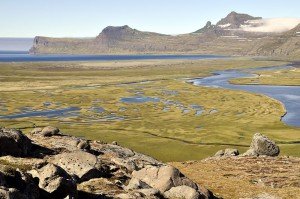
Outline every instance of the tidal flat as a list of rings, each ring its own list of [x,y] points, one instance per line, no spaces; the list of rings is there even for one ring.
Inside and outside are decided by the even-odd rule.
[[[70,62],[0,63],[0,126],[19,128],[28,133],[34,126],[41,126],[51,125],[59,127],[63,132],[67,132],[73,135],[108,142],[116,141],[121,145],[154,157],[163,161],[181,161],[201,159],[212,155],[218,150],[227,147],[237,148],[242,152],[246,150],[254,133],[260,132],[275,140],[280,146],[282,155],[300,156],[300,129],[288,126],[279,120],[286,111],[280,102],[263,95],[250,93],[243,91],[218,88],[200,87],[187,83],[187,79],[210,76],[212,72],[219,70],[256,68],[270,66],[280,66],[288,63],[279,61],[255,60],[247,58],[233,58],[231,59],[209,60],[150,60],[95,62]],[[49,113],[45,115],[37,114],[44,112]],[[65,110],[63,114],[58,110]]]

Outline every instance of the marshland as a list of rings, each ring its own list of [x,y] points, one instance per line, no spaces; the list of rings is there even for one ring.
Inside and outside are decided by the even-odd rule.
[[[122,145],[164,161],[181,161],[201,159],[213,155],[216,151],[225,147],[233,147],[245,152],[254,132],[261,132],[275,140],[280,145],[282,155],[288,155],[299,156],[300,140],[299,128],[285,123],[281,118],[287,113],[284,104],[280,101],[259,93],[248,92],[240,89],[234,89],[203,85],[193,85],[190,80],[197,80],[214,75],[215,71],[234,70],[246,72],[250,69],[263,68],[248,74],[261,73],[260,77],[256,84],[271,84],[278,85],[286,79],[290,80],[290,84],[299,85],[297,73],[298,68],[286,69],[262,70],[266,67],[283,66],[290,64],[287,62],[248,58],[223,58],[225,59],[191,60],[138,60],[62,62],[23,62],[1,63],[0,106],[0,121],[2,126],[19,128],[28,133],[34,127],[42,127],[50,124],[59,127],[62,131],[77,136],[108,142],[116,141]],[[253,81],[256,77],[229,80],[235,84],[245,84]],[[274,75],[281,78],[272,79]]]

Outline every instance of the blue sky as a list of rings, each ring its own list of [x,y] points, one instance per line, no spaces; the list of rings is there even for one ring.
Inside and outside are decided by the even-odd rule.
[[[211,20],[214,24],[221,18],[226,16],[229,12],[234,11],[250,14],[254,16],[261,16],[265,18],[282,17],[295,17],[300,18],[300,0],[0,0],[0,37],[33,37],[37,35],[45,36],[64,37],[92,37],[98,35],[105,26],[112,25],[128,25],[137,29],[158,32],[168,34],[175,34],[192,32],[200,28],[205,25],[206,21]]]

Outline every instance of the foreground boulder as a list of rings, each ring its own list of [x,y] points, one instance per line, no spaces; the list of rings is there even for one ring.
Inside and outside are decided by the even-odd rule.
[[[84,150],[87,151],[85,150],[90,150],[90,144],[85,140],[79,140],[77,146],[78,149]]]
[[[148,166],[138,171],[134,171],[132,174],[132,178],[129,184],[132,187],[137,187],[146,188],[149,186],[160,191],[160,193],[164,195],[168,198],[177,198],[175,197],[182,198],[192,199],[203,198],[210,198],[211,196],[208,191],[205,191],[201,186],[201,188],[196,184],[186,177],[177,169],[173,167],[168,165],[158,167],[152,166]],[[180,194],[180,192],[184,194]]]
[[[46,126],[48,127],[43,128],[41,132],[40,131],[41,135],[48,137],[46,136],[51,136],[59,134],[60,130],[58,128],[50,126]]]
[[[197,185],[190,180],[186,178],[175,168],[171,166],[165,166],[159,167],[149,166],[145,168],[138,171],[134,171],[132,174],[132,180],[135,179],[142,180],[140,181],[144,182],[152,187],[157,189],[163,193],[167,191],[173,187],[184,185],[187,185],[195,189],[197,189]]]
[[[259,133],[256,133],[253,137],[251,145],[249,149],[242,155],[245,156],[258,156],[262,155],[271,156],[278,156],[280,152],[280,151],[279,147],[275,144],[275,142],[271,140],[267,137]]]
[[[31,144],[31,140],[20,131],[15,129],[0,128],[0,156],[9,155],[17,157],[23,157],[28,155],[30,151],[32,145]]]
[[[103,153],[102,158],[106,158],[118,165],[120,165],[128,170],[128,172],[132,172],[132,171],[141,169],[147,166],[159,166],[163,165],[162,163],[151,157],[143,154],[138,153],[132,150],[116,145],[111,144],[107,144],[103,145],[103,144],[94,143],[93,148],[95,150],[101,152],[99,153]]]
[[[105,172],[102,168],[101,162],[99,161],[95,155],[86,152],[80,151],[74,151],[76,152],[58,154],[58,155],[54,156],[52,161],[51,162],[59,166],[65,170],[69,175],[76,177],[79,182],[86,181],[91,179],[105,176]]]
[[[43,166],[40,168],[33,170],[29,172],[34,178],[38,178],[39,180],[39,187],[49,193],[49,195],[53,198],[64,198],[68,196],[70,197],[68,198],[77,198],[77,190],[75,181],[61,168],[55,165],[51,164],[46,164],[48,165]]]
[[[18,170],[1,165],[0,166],[0,198],[3,199],[38,199],[42,197],[40,194],[39,188],[36,184],[31,176]],[[44,198],[48,198],[44,194]]]
[[[168,191],[164,194],[166,198],[179,198],[192,199],[196,199],[200,198],[200,194],[194,189],[188,186],[182,185],[184,186],[173,187]]]
[[[259,133],[255,133],[257,134],[254,134],[251,144],[248,150],[244,153],[240,155],[241,156],[278,156],[280,152],[280,151],[279,147],[275,144],[275,142],[271,140],[266,136],[263,135]],[[211,158],[230,157],[235,156],[239,156],[239,153],[240,152],[236,149],[232,149],[228,148],[229,149],[221,150],[217,151],[215,155]]]

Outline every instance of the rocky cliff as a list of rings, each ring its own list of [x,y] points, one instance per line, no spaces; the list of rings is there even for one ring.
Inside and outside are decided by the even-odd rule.
[[[66,54],[140,54],[153,53],[151,54],[184,53],[220,54],[229,55],[261,55],[276,56],[280,55],[285,56],[291,56],[298,57],[299,53],[300,34],[296,29],[291,35],[290,31],[282,33],[278,32],[253,31],[253,28],[264,26],[264,22],[261,17],[255,17],[245,14],[241,14],[232,12],[222,19],[215,25],[209,22],[202,28],[192,33],[174,36],[136,30],[127,26],[114,27],[112,26],[106,27],[96,38],[88,39],[49,38],[43,37],[36,37],[30,52],[34,54],[51,54],[55,53]]]

